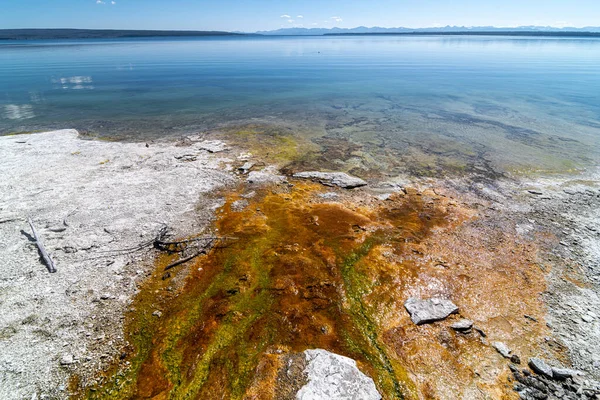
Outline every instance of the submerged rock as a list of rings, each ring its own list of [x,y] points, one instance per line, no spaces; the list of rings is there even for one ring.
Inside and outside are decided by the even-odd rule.
[[[458,312],[458,308],[454,303],[447,299],[435,298],[424,300],[414,298],[410,298],[403,304],[410,315],[412,320],[415,324],[419,325],[445,319],[450,315]]]
[[[323,399],[338,400],[352,400],[356,399],[367,400],[380,400],[382,397],[378,392],[374,383],[373,379],[362,373],[358,368],[355,361],[347,357],[342,356],[320,349],[305,351],[307,365],[305,371],[308,381],[296,394],[296,400],[319,400]]]
[[[546,377],[552,378],[553,376],[553,371],[551,367],[544,361],[538,358],[533,357],[529,361],[529,367],[535,372],[541,375],[548,376]]]
[[[351,189],[359,187],[366,186],[367,182],[359,178],[351,176],[345,173],[339,172],[327,172],[310,171],[306,172],[302,172],[292,175],[296,178],[317,180],[323,184],[327,184],[336,186],[347,189]]]

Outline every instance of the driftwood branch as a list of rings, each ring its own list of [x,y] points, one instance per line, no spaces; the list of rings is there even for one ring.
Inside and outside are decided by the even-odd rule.
[[[187,243],[204,241],[204,243],[198,245],[198,250],[194,253],[192,255],[183,257],[165,267],[164,271],[167,271],[175,267],[185,263],[192,260],[201,255],[204,255],[208,253],[208,251],[214,248],[221,248],[227,246],[215,246],[215,243],[220,242],[224,240],[237,240],[237,238],[225,237],[206,237],[202,238],[190,239],[179,242],[170,242],[169,245],[179,245]],[[186,249],[179,251],[183,254]]]
[[[204,236],[193,238],[178,240],[165,240],[169,235],[169,226],[163,225],[158,232],[156,236],[152,239],[130,248],[106,252],[113,254],[127,254],[142,250],[146,248],[153,247],[160,251],[165,251],[171,253],[179,253],[181,258],[165,267],[164,272],[192,260],[201,255],[206,254],[213,248],[222,248],[227,246],[221,243],[228,241],[237,240],[237,238],[233,237]],[[220,242],[222,245],[215,245]],[[187,255],[192,251],[191,255]]]
[[[177,266],[192,260],[199,256],[203,254],[207,254],[208,250],[212,249],[214,242],[219,239],[211,238],[201,245],[199,244],[196,252],[189,256],[185,256],[174,262],[165,267],[165,272]]]
[[[227,240],[231,241],[238,240],[238,238],[236,237],[224,236],[223,237],[219,236],[202,236],[204,237],[200,237],[178,241],[165,242],[163,241],[159,242],[159,244],[164,245],[174,245],[185,244],[194,242],[207,241],[223,241]]]
[[[36,244],[43,259],[50,273],[56,273],[56,268],[54,263],[50,256],[47,252],[45,248],[42,240],[40,236],[38,236],[37,232],[33,224],[32,220],[28,216],[28,222],[32,230],[34,238],[35,238]]]
[[[200,237],[198,238],[188,239],[177,241],[157,241],[155,242],[157,246],[165,247],[166,246],[170,246],[181,245],[195,242],[215,240],[219,239],[221,238],[215,237]]]
[[[154,242],[154,247],[159,250],[168,252],[173,253],[180,253],[186,250],[192,243],[197,243],[198,248],[205,248],[212,247],[213,243],[217,242],[221,242],[227,240],[237,240],[237,238],[231,237],[203,236],[201,237],[187,239],[170,241],[166,241],[158,240]]]
[[[164,271],[167,271],[175,267],[192,260],[193,259],[203,254],[206,254],[206,250],[202,250],[190,256],[186,257],[185,257],[174,262],[165,267]]]
[[[163,225],[158,232],[156,236],[152,239],[142,243],[134,247],[124,249],[114,250],[101,251],[100,253],[123,254],[123,255],[136,252],[152,246],[157,247],[157,243],[161,243],[167,235],[169,229],[167,225]]]

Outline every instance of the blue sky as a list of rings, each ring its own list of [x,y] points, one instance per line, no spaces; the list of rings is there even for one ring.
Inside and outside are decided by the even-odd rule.
[[[151,0],[0,0],[0,28],[63,28],[163,29],[251,31],[277,29],[283,27],[335,27],[377,26],[388,27],[425,27],[451,25],[483,25],[506,26],[531,25],[572,26],[600,26],[600,0],[368,0]]]

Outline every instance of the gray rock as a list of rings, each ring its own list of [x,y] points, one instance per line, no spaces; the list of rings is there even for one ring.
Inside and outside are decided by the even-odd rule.
[[[305,371],[307,377],[308,383],[299,390],[296,395],[296,400],[319,400],[323,399],[336,400],[352,400],[356,399],[367,400],[380,400],[382,397],[378,392],[372,378],[368,377],[359,370],[354,360],[320,349],[308,350],[304,352],[306,356],[307,364]]]
[[[179,155],[175,156],[176,159],[181,161],[184,162],[192,162],[197,160],[197,155],[191,154],[181,154],[183,155]]]
[[[340,196],[337,193],[333,192],[329,192],[325,193],[318,194],[318,195],[320,198],[328,200],[336,199]]]
[[[453,303],[450,300],[438,298],[433,298],[425,300],[414,298],[410,298],[403,304],[410,315],[413,322],[418,325],[432,322],[444,319],[450,315],[458,312],[458,307]]]
[[[498,342],[496,341],[491,344],[502,356],[506,358],[510,358],[512,356],[510,355],[511,351],[507,345],[502,342]]]
[[[210,153],[217,153],[229,150],[227,146],[224,142],[216,140],[208,140],[210,141],[205,141],[199,142],[194,145],[197,149],[202,150],[204,150]]]
[[[254,166],[256,164],[253,162],[248,161],[240,167],[237,169],[240,171],[244,174],[248,173]]]
[[[367,185],[367,182],[359,178],[351,176],[345,173],[337,172],[327,172],[309,171],[307,172],[302,172],[292,175],[296,178],[316,180],[324,184],[334,185],[342,188],[349,189],[355,188]]]
[[[572,378],[576,376],[581,376],[582,372],[575,370],[564,368],[559,368],[551,367],[552,372],[554,380],[555,379],[561,380],[565,380],[568,378]]]
[[[540,359],[534,357],[529,360],[529,367],[535,372],[541,375],[548,376],[546,377],[552,378],[553,376],[553,371],[552,369],[547,363]]]
[[[281,183],[285,181],[285,177],[279,174],[275,167],[270,166],[260,171],[250,171],[247,177],[247,182],[253,184],[260,184]]]
[[[468,331],[472,329],[473,325],[473,321],[466,319],[462,319],[458,321],[451,325],[451,328],[457,331]]]
[[[60,361],[60,364],[66,366],[66,365],[70,365],[74,363],[74,359],[73,355],[68,354],[63,356]]]
[[[391,193],[383,193],[385,194],[380,194],[376,196],[379,200],[385,201],[390,199],[391,195]]]

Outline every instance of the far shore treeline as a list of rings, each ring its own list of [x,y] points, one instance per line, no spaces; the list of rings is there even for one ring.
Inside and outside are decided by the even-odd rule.
[[[52,39],[100,39],[123,38],[162,37],[179,37],[202,36],[227,36],[242,35],[244,34],[218,31],[176,31],[154,30],[99,30],[77,29],[0,29],[0,40],[29,40]]]
[[[460,30],[446,31],[442,29],[438,31],[434,30],[424,29],[412,31],[360,32],[353,30],[339,31],[335,29],[322,30],[304,29],[299,30],[291,28],[272,31],[266,31],[255,33],[251,33],[216,31],[187,31],[165,30],[114,30],[104,29],[100,30],[80,29],[0,29],[0,40],[32,40],[55,39],[107,39],[126,38],[181,37],[228,36],[349,36],[410,35],[421,36],[425,35],[486,36],[541,36],[564,37],[600,37],[600,32],[594,31],[569,31],[565,30],[557,31],[523,30]]]

